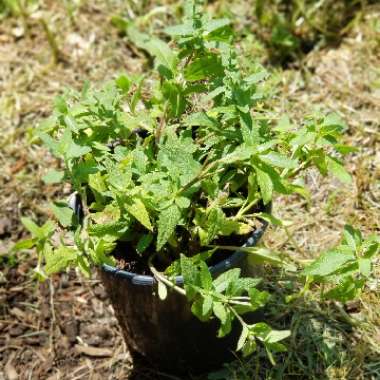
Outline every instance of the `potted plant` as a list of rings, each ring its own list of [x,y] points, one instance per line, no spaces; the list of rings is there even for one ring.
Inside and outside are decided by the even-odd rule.
[[[36,273],[41,278],[74,266],[90,277],[92,266],[98,267],[130,349],[143,355],[160,368],[197,372],[218,366],[230,357],[231,348],[248,355],[255,351],[258,342],[264,345],[269,356],[286,348],[281,342],[290,332],[273,330],[256,310],[264,306],[270,295],[259,287],[260,279],[251,276],[246,260],[247,255],[257,262],[284,263],[281,258],[255,245],[268,223],[281,224],[271,213],[272,196],[276,193],[308,197],[307,191],[299,180],[300,173],[313,166],[324,175],[331,172],[346,182],[350,178],[337,157],[350,151],[338,142],[345,125],[334,115],[309,117],[300,127],[293,126],[286,117],[274,118],[268,104],[265,83],[268,73],[259,65],[247,73],[240,68],[238,52],[234,46],[231,26],[228,19],[212,20],[194,4],[186,7],[183,24],[167,28],[166,33],[173,39],[168,43],[129,27],[128,33],[137,45],[154,57],[154,70],[151,75],[121,75],[97,91],[86,84],[81,92],[70,91],[56,100],[54,114],[38,129],[38,136],[63,165],[63,171],[52,170],[44,178],[46,183],[69,182],[75,192],[68,205],[64,200],[51,205],[60,226],[50,221],[39,227],[29,219],[22,220],[34,237],[19,244],[18,248],[37,247],[39,257]],[[57,245],[51,237],[56,230],[61,236]]]

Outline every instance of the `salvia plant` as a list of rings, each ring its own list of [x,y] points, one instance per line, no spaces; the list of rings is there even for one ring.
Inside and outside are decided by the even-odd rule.
[[[269,74],[260,66],[253,66],[252,72],[243,72],[239,66],[239,55],[233,43],[233,33],[228,19],[210,19],[196,1],[186,4],[183,24],[166,28],[170,42],[143,34],[132,25],[128,25],[128,34],[135,44],[154,58],[154,70],[148,75],[121,75],[97,90],[86,84],[80,92],[68,91],[66,95],[56,98],[54,114],[39,127],[38,136],[54,155],[62,161],[63,170],[49,171],[44,178],[46,183],[69,182],[80,202],[75,211],[64,201],[55,202],[50,206],[61,227],[50,221],[40,227],[26,217],[23,222],[32,235],[31,239],[18,243],[16,249],[36,247],[40,257],[36,271],[40,279],[73,266],[89,276],[91,266],[105,264],[120,265],[120,259],[127,261],[132,258],[143,264],[141,269],[153,272],[157,280],[159,297],[165,298],[168,291],[178,291],[187,297],[196,316],[204,322],[214,317],[220,320],[219,337],[230,333],[233,320],[241,322],[242,330],[236,349],[248,355],[255,351],[257,342],[262,342],[272,360],[272,353],[285,350],[281,342],[290,332],[274,330],[264,322],[252,324],[245,322],[244,315],[265,305],[270,300],[270,294],[260,288],[260,278],[242,277],[240,269],[234,268],[215,278],[209,272],[208,263],[239,248],[263,221],[278,225],[282,222],[270,214],[270,205],[274,194],[297,195],[308,198],[308,193],[298,174],[313,166],[323,175],[331,173],[343,181],[350,181],[350,177],[343,167],[339,157],[352,149],[340,144],[339,137],[346,127],[336,115],[308,117],[300,126],[293,125],[286,117],[276,119],[268,105],[265,81]],[[379,247],[376,239],[364,243],[358,232],[347,228],[345,242],[332,253],[326,253],[301,274],[309,280],[323,281],[326,277],[336,279],[336,286],[325,296],[349,297],[363,286],[363,279],[370,275],[372,259]],[[260,262],[286,265],[281,257],[262,248],[245,246],[242,250]],[[185,287],[175,286],[171,278],[179,274],[184,275]]]

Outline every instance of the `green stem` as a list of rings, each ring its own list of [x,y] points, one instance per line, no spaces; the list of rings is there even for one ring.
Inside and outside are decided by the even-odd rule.
[[[160,272],[153,266],[152,261],[155,255],[154,255],[149,258],[149,263],[148,261],[149,268],[153,274],[157,281],[159,281],[163,283],[180,294],[184,296],[186,296],[186,291],[182,288],[178,286],[167,278],[167,277]]]
[[[252,207],[258,203],[259,199],[260,198],[256,198],[250,202],[247,206],[243,205],[239,210],[238,212],[233,219],[237,220],[243,216],[245,212],[249,211]]]

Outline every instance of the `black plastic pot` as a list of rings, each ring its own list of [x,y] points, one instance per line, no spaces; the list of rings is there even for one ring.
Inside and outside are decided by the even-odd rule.
[[[215,320],[205,323],[200,321],[192,314],[186,298],[174,291],[169,292],[167,297],[163,302],[157,295],[157,284],[153,276],[140,275],[104,265],[100,271],[102,280],[113,306],[124,335],[126,343],[131,352],[140,354],[157,369],[173,373],[191,373],[196,374],[220,368],[222,364],[235,358],[232,352],[235,348],[240,332],[239,324],[234,325],[231,334],[224,338],[217,338],[217,331],[220,323]],[[246,268],[246,253],[236,252],[216,265],[209,268],[214,277],[234,267]],[[248,247],[256,245],[263,234],[267,225],[263,223],[261,227],[257,229],[244,245]],[[255,312],[249,318],[251,323],[257,321],[259,314]],[[183,285],[183,276],[179,276],[175,279],[178,285]]]

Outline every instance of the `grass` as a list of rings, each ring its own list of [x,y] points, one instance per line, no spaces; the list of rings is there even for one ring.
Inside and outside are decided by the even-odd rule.
[[[28,257],[8,257],[9,247],[25,233],[19,222],[20,216],[28,214],[41,219],[46,218],[48,201],[57,194],[69,194],[70,189],[43,185],[41,178],[50,167],[58,164],[41,148],[30,143],[35,124],[50,113],[53,97],[68,87],[80,88],[85,80],[101,82],[121,71],[141,71],[147,65],[145,57],[128,43],[111,24],[111,16],[122,13],[133,17],[154,12],[146,27],[156,31],[168,23],[180,12],[178,4],[169,1],[160,3],[113,0],[106,3],[101,1],[59,2],[40,0],[38,10],[44,13],[60,56],[56,63],[52,59],[51,44],[41,23],[30,13],[27,19],[28,33],[19,34],[25,23],[24,17],[6,17],[0,24],[0,115],[1,120],[0,163],[2,170],[0,174],[0,255],[3,259],[2,272],[8,273],[7,261],[20,271]],[[368,233],[380,231],[380,69],[380,7],[373,4],[365,11],[362,22],[357,23],[339,46],[316,49],[286,69],[276,67],[270,68],[279,87],[274,100],[275,112],[286,113],[297,123],[311,109],[335,110],[347,121],[346,141],[361,149],[347,160],[347,165],[354,178],[353,186],[344,186],[331,179],[322,178],[311,171],[305,179],[313,188],[311,204],[279,197],[275,204],[274,214],[292,222],[288,235],[285,230],[271,228],[263,241],[266,246],[286,253],[296,261],[308,260],[337,242],[344,223],[350,223]],[[318,302],[320,289],[312,287],[306,295],[288,305],[283,305],[283,295],[289,293],[289,279],[268,269],[265,274],[276,286],[278,297],[268,316],[280,327],[290,327],[293,331],[288,352],[277,356],[277,366],[272,366],[261,352],[247,361],[238,360],[213,378],[246,380],[257,379],[380,379],[380,304],[379,293],[380,263],[377,264],[378,280],[374,279],[358,301],[342,308],[338,305]],[[250,9],[242,2],[236,1],[234,12],[241,30],[240,46],[248,65],[252,58],[263,61],[266,56],[265,46],[248,30]],[[106,359],[94,361],[92,366],[106,371],[104,376],[125,375],[131,370],[115,357],[112,365]],[[62,378],[69,378],[73,367],[54,365]],[[223,12],[223,2],[216,1],[209,4],[210,12]],[[16,370],[30,371],[30,366],[23,367],[20,360],[12,360]],[[4,305],[2,319],[10,316],[11,305]],[[10,357],[5,350],[0,359],[7,363]],[[54,280],[58,287],[66,276],[61,275]],[[30,294],[44,296],[38,288]],[[90,370],[78,374],[88,378]],[[83,289],[90,294],[92,288],[85,285]],[[84,366],[90,365],[83,359]]]

